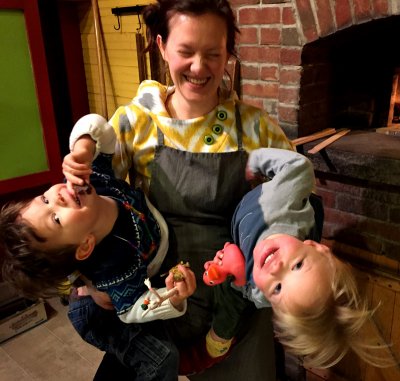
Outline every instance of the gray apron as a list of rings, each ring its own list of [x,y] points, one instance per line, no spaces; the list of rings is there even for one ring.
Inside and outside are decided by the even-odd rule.
[[[169,229],[169,250],[159,274],[167,271],[181,261],[188,261],[196,276],[197,284],[196,292],[189,300],[187,313],[182,317],[168,321],[175,341],[184,344],[204,335],[209,329],[212,321],[213,289],[205,285],[202,280],[204,262],[212,259],[217,251],[222,248],[225,242],[231,241],[231,218],[236,206],[249,188],[244,176],[248,156],[242,145],[242,127],[239,113],[236,109],[236,125],[238,140],[238,151],[225,153],[195,153],[174,149],[164,145],[164,136],[158,128],[158,144],[155,151],[149,195],[151,201],[166,219]]]

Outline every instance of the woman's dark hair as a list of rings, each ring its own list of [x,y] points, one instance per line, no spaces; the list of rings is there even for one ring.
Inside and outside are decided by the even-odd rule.
[[[236,57],[235,40],[236,33],[240,33],[236,23],[234,14],[228,0],[157,0],[157,2],[146,7],[143,12],[143,18],[147,28],[146,31],[148,43],[146,50],[147,51],[157,48],[156,39],[157,35],[161,36],[164,42],[168,41],[169,33],[169,21],[174,14],[179,13],[197,15],[203,15],[208,13],[215,14],[225,21],[227,29],[227,50],[230,55]]]
[[[3,279],[9,283],[14,287],[23,295],[28,298],[35,299],[38,297],[47,297],[57,295],[60,287],[63,282],[67,280],[67,276],[76,270],[78,261],[75,258],[76,246],[68,246],[49,250],[40,248],[42,243],[47,242],[44,238],[39,236],[35,231],[36,230],[20,217],[21,210],[27,206],[30,201],[21,201],[23,202],[11,203],[3,206],[0,211],[0,251],[3,255],[2,274]]]

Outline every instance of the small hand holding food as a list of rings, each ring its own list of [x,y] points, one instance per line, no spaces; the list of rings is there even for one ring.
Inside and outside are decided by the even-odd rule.
[[[178,269],[178,272],[171,269],[165,281],[166,286],[168,290],[174,289],[175,287],[176,291],[170,298],[170,302],[176,309],[181,310],[183,307],[183,303],[187,298],[193,294],[196,289],[196,280],[193,271],[189,268],[188,264],[178,264],[174,269]]]
[[[167,292],[159,293],[159,290],[153,288],[150,281],[147,277],[144,282],[148,289],[156,298],[145,299],[145,303],[142,306],[144,316],[150,311],[160,306],[165,300],[170,299],[171,304],[178,310],[182,311],[184,307],[183,304],[184,300],[188,298],[195,290],[196,286],[196,282],[194,274],[189,268],[189,263],[183,264],[181,263],[170,270],[168,276],[165,281],[167,289]]]
[[[89,178],[92,171],[91,166],[95,150],[95,141],[93,141],[89,135],[83,135],[80,139],[75,142],[74,149],[69,154],[65,156],[62,165],[63,173],[67,181],[67,185],[68,191],[72,194],[79,193],[80,191],[84,191],[90,194]]]

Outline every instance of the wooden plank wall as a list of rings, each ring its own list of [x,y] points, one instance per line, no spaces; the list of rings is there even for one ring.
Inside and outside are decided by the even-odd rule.
[[[383,346],[387,342],[390,346],[387,352],[379,350],[378,353],[382,355],[394,356],[398,362],[400,358],[400,287],[399,262],[392,260],[381,255],[376,255],[372,253],[362,252],[345,245],[325,241],[329,246],[333,247],[334,252],[354,265],[360,285],[360,290],[365,292],[372,308],[378,307],[374,316],[375,324],[368,324],[360,334],[370,337],[376,334],[381,335],[383,339],[375,343]],[[332,369],[323,371],[312,369],[307,377],[307,381],[316,380],[315,375],[325,380],[334,381],[344,380],[353,381],[395,381],[400,380],[400,366],[395,366],[385,369],[373,367],[364,363],[353,354],[348,354],[339,364]]]
[[[151,0],[98,0],[102,42],[103,67],[108,115],[103,115],[107,118],[111,117],[116,108],[129,102],[135,96],[139,83],[139,77],[135,35],[139,27],[138,16],[134,15],[120,16],[120,30],[113,29],[118,25],[117,17],[111,13],[111,8],[150,4]],[[90,111],[96,113],[102,113],[102,106],[100,90],[99,69],[96,51],[96,40],[91,0],[78,3],[78,8],[86,78],[87,82]],[[143,24],[139,33],[146,34]]]

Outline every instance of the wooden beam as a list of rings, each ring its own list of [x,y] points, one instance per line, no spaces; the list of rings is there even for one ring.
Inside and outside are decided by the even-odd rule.
[[[345,135],[350,132],[350,129],[341,129],[334,135],[329,138],[318,144],[310,150],[307,152],[310,154],[314,154],[325,148],[337,140]]]
[[[134,15],[141,14],[141,13],[146,6],[144,5],[138,5],[136,6],[120,7],[116,7],[111,9],[112,13],[113,14],[117,16],[126,15]]]
[[[305,136],[294,139],[290,142],[295,146],[300,145],[319,139],[333,134],[336,133],[336,129],[332,128],[328,128],[310,135]]]

